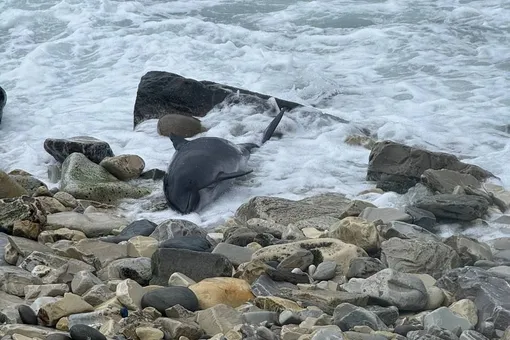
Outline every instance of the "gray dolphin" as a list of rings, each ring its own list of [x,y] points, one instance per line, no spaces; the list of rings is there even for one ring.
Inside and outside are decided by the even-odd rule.
[[[163,188],[167,203],[173,209],[183,214],[188,214],[201,209],[212,202],[229,189],[234,179],[250,173],[254,170],[246,169],[247,162],[250,156],[251,150],[260,146],[252,143],[242,144],[235,144],[223,138],[211,137],[202,137],[192,140],[187,140],[182,137],[171,134],[170,138],[176,150],[163,180]],[[270,139],[287,109],[283,108],[266,129],[263,136],[261,145]]]

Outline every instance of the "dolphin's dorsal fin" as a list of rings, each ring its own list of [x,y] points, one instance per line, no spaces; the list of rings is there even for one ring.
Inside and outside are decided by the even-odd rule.
[[[273,120],[269,125],[264,132],[264,134],[262,140],[262,144],[264,143],[271,138],[282,118],[284,113],[287,109],[285,107],[281,109],[279,113]]]
[[[182,146],[190,142],[183,137],[170,133],[169,139],[170,138],[173,144],[175,150],[179,150]]]
[[[199,188],[199,190],[210,186],[214,184],[216,184],[222,181],[235,178],[244,176],[254,171],[252,170],[247,170],[245,171],[239,171],[227,173],[223,172],[221,172],[217,175],[215,179],[210,182],[209,182],[201,188]]]

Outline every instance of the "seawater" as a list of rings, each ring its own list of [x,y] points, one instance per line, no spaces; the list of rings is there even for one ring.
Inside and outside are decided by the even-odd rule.
[[[0,3],[0,84],[9,94],[0,131],[0,168],[6,172],[20,167],[48,183],[46,168],[55,161],[43,149],[43,139],[87,135],[108,141],[115,154],[135,153],[144,158],[147,167],[165,170],[174,151],[170,141],[156,133],[156,121],[147,121],[134,130],[132,113],[139,79],[150,70],[167,71],[200,80],[214,81],[298,102],[349,121],[346,125],[298,115],[285,116],[279,129],[283,137],[269,142],[254,154],[250,162],[255,174],[242,181],[220,200],[199,214],[191,214],[183,217],[204,226],[217,225],[233,214],[239,205],[255,195],[271,195],[297,199],[327,191],[341,192],[351,197],[374,185],[365,181],[369,150],[344,144],[345,137],[361,128],[369,129],[379,139],[389,139],[410,145],[454,154],[466,162],[479,165],[497,175],[504,186],[510,188],[510,170],[507,164],[510,157],[510,2],[494,0],[455,1],[427,0],[410,1],[392,0],[251,1],[233,0],[174,1],[54,0],[5,0]],[[247,104],[216,109],[202,120],[209,130],[203,135],[224,137],[234,142],[256,142],[272,117]],[[182,217],[168,209],[156,212],[149,210],[150,201],[130,202],[130,219],[146,217],[156,221]],[[489,227],[475,227],[465,232],[484,238],[510,235],[508,228],[494,225]],[[402,196],[389,193],[362,196],[380,206],[402,206]],[[159,185],[151,199],[161,199]],[[451,225],[444,233],[457,230]]]

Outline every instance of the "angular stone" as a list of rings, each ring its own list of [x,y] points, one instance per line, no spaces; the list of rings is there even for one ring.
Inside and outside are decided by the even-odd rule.
[[[414,239],[404,239],[392,238],[382,243],[381,248],[381,261],[389,266],[388,267],[404,273],[426,273],[436,278],[440,277],[445,271],[459,267],[461,263],[458,254],[450,247],[440,242],[430,241],[425,241]]]
[[[159,248],[152,256],[152,277],[151,284],[165,285],[168,281],[169,276],[176,272],[180,272],[196,281],[200,281],[204,278],[225,276],[230,278],[233,269],[232,264],[222,255],[178,249],[169,249]],[[174,260],[179,258],[179,262]]]
[[[471,330],[464,330],[459,338],[459,340],[487,340],[489,339],[477,331]],[[503,337],[502,337],[501,340],[509,340]]]
[[[296,201],[275,197],[269,197],[261,196],[252,198],[250,201],[240,206],[236,212],[235,218],[241,222],[245,222],[252,218],[259,218],[267,220],[272,220],[279,224],[286,225],[297,222],[301,220],[307,220],[313,218],[326,216],[341,219],[347,216],[351,213],[346,209],[351,209],[351,201],[341,194],[331,193],[326,193]]]
[[[272,311],[280,313],[286,310],[297,312],[304,309],[295,302],[291,300],[274,296],[258,296],[253,301],[254,305],[264,310]]]
[[[335,262],[331,261],[324,261],[319,264],[316,269],[312,275],[313,280],[318,280],[320,281],[325,280],[329,280],[334,278],[336,274],[336,268],[337,264]]]
[[[28,285],[38,285],[43,283],[39,278],[34,276],[29,272],[23,269],[16,267],[9,267],[0,267],[0,290],[1,290],[9,294],[15,295],[20,297],[24,297],[24,287]]]
[[[412,223],[426,229],[430,231],[436,224],[436,218],[433,213],[429,211],[415,207],[411,206],[406,206],[405,212],[412,217]]]
[[[38,312],[38,318],[42,321],[44,325],[52,326],[56,325],[57,321],[61,318],[73,314],[81,313],[93,311],[94,308],[77,295],[70,293],[66,293],[63,298],[55,302],[46,304],[41,307]]]
[[[32,240],[30,240],[20,237],[12,236],[8,236],[9,243],[16,251],[19,254],[23,257],[29,256],[32,252],[37,251],[42,253],[49,254],[53,253],[52,249],[45,245]]]
[[[39,201],[39,202],[43,208],[48,214],[61,212],[73,210],[70,208],[66,207],[58,200],[52,197],[48,197],[43,196],[35,198]]]
[[[89,289],[87,292],[82,295],[83,300],[95,307],[102,304],[116,296],[115,293],[110,290],[107,285],[103,284],[98,284]]]
[[[369,253],[377,251],[380,246],[379,234],[375,225],[375,224],[359,217],[347,217],[332,226],[329,232],[328,237],[340,239],[344,242],[357,245]]]
[[[70,335],[73,340],[87,340],[91,339],[96,340],[107,340],[107,338],[98,330],[92,327],[86,325],[82,325],[78,324],[73,326],[69,328]]]
[[[262,274],[252,283],[251,290],[255,296],[276,296],[280,294],[282,288],[297,289],[297,286],[288,282],[277,282],[273,280],[266,274]]]
[[[376,258],[366,257],[359,257],[351,260],[350,262],[348,271],[346,275],[347,279],[354,278],[368,278],[374,274],[379,272],[384,269],[387,268],[380,260]]]
[[[58,296],[62,296],[69,291],[69,286],[66,284],[46,284],[44,285],[28,285],[24,287],[25,299],[27,300],[31,300],[35,299],[39,297],[47,296],[54,297]]]
[[[98,261],[101,268],[105,268],[109,264],[114,261],[128,257],[127,250],[127,245],[116,244],[112,244],[107,242],[103,242],[96,239],[85,239],[81,240],[74,245],[76,249],[83,254],[85,254],[94,258]]]
[[[439,195],[428,196],[422,197],[415,201],[414,205],[419,208],[427,210],[433,213],[436,217],[440,218],[470,221],[482,217],[487,211],[489,206],[489,202],[481,196],[467,195],[439,194]]]
[[[60,186],[60,190],[67,192],[76,198],[92,200],[102,202],[111,203],[124,198],[140,198],[150,193],[149,189],[135,187],[124,182],[120,181],[101,166],[92,162],[80,153],[73,153],[62,163],[62,177]]]
[[[212,252],[214,254],[219,254],[225,256],[233,265],[237,266],[242,263],[249,262],[254,251],[246,247],[242,247],[222,242],[216,245]]]
[[[120,156],[109,157],[105,157],[99,164],[118,179],[122,181],[126,181],[137,178],[139,177],[145,167],[145,163],[143,159],[136,155],[118,155]]]
[[[462,266],[469,266],[473,265],[476,261],[485,260],[492,261],[492,253],[489,245],[485,243],[472,238],[467,237],[458,235],[454,235],[446,239],[444,243],[449,246],[453,249],[459,254],[461,261]]]
[[[15,198],[19,197],[23,195],[28,195],[28,191],[15,180],[13,178],[3,171],[0,171],[0,199],[7,198]]]
[[[345,243],[339,240],[330,238],[325,238],[321,239],[299,241],[285,244],[273,245],[259,250],[254,253],[252,257],[253,260],[258,259],[263,261],[276,260],[281,261],[286,257],[299,250],[305,249],[311,251],[316,259],[319,263],[327,260],[337,262],[338,268],[344,275],[347,271],[351,260],[358,257],[367,256],[366,252],[362,249],[354,245]]]
[[[117,285],[116,291],[116,295],[119,302],[129,309],[133,310],[137,310],[141,309],[141,301],[144,294],[145,293],[142,286],[140,286],[137,282],[130,279],[126,279],[121,282]]]
[[[167,333],[170,337],[170,339],[180,339],[184,338],[189,339],[201,339],[204,333],[203,331],[196,322],[191,321],[184,319],[180,319],[176,320],[168,318],[160,318],[156,320],[156,324],[161,326]]]
[[[133,257],[145,257],[150,258],[155,251],[158,247],[158,241],[152,237],[140,236],[136,236],[132,238],[127,242],[127,252],[128,256]]]
[[[197,297],[199,302],[199,307],[202,309],[207,309],[219,304],[224,304],[235,308],[255,298],[251,291],[251,287],[246,281],[235,278],[218,277],[214,278],[208,278],[190,286],[189,289],[193,291]]]
[[[143,286],[148,285],[152,277],[151,258],[140,257],[138,258],[131,258],[119,259],[112,262],[105,268],[98,273],[98,276],[104,280],[119,279],[131,279]]]
[[[381,141],[374,145],[369,156],[369,163],[367,171],[367,180],[376,181],[384,175],[391,175],[398,176],[402,182],[408,181],[409,185],[405,188],[408,189],[418,182],[422,174],[428,169],[447,169],[469,174],[480,180],[492,176],[491,173],[477,166],[460,162],[456,156],[445,153],[433,152],[408,146],[390,141]]]
[[[237,325],[242,323],[242,314],[231,307],[223,304],[220,304],[213,307],[198,312],[196,321],[199,325],[204,331],[207,335],[211,336],[215,335],[219,333],[225,333],[232,328]]]
[[[294,268],[298,268],[301,270],[306,270],[313,263],[314,257],[310,251],[302,249],[304,250],[299,250],[293,253],[284,259],[278,264],[277,269],[282,270],[293,270]]]
[[[164,332],[159,329],[152,327],[137,327],[135,331],[137,336],[142,340],[160,340],[164,338]]]
[[[408,222],[412,222],[412,217],[409,215],[397,209],[393,208],[380,208],[366,207],[360,215],[360,217],[370,222],[373,222],[379,220],[386,224],[395,221]]]
[[[333,318],[334,319],[333,323],[339,327],[342,331],[346,331],[350,330],[355,326],[362,325],[370,327],[373,330],[387,330],[388,328],[384,323],[376,314],[365,309],[361,307],[353,305],[349,303],[341,303],[334,309]]]
[[[83,232],[77,230],[73,230],[66,228],[62,228],[57,230],[46,230],[40,233],[38,237],[38,242],[43,244],[50,243],[54,243],[60,240],[78,241],[87,238]]]
[[[428,314],[424,318],[424,328],[427,329],[436,326],[446,330],[455,331],[459,326],[462,331],[472,329],[473,325],[466,319],[462,317],[456,315],[450,310],[446,307],[442,307]]]
[[[175,272],[170,277],[168,281],[168,286],[177,286],[188,287],[194,284],[196,284],[196,282],[185,275],[181,273]]]
[[[86,136],[78,136],[66,139],[55,139],[49,138],[44,141],[44,149],[60,163],[64,162],[67,157],[73,153],[80,153],[85,155],[89,159],[95,163],[99,163],[104,158],[113,156],[113,153],[108,143],[92,137]]]
[[[0,199],[0,226],[12,233],[14,223],[21,220],[28,221],[35,223],[44,224],[46,221],[46,213],[39,201],[34,198],[26,196],[22,196],[18,198],[10,198]]]
[[[363,307],[367,310],[374,313],[375,314],[383,321],[385,325],[389,326],[394,325],[399,317],[399,312],[398,308],[394,306],[384,307],[376,305],[370,305]]]
[[[98,284],[102,284],[102,281],[89,271],[85,270],[76,273],[73,278],[71,282],[71,288],[73,293],[81,296],[87,291],[94,286]]]
[[[49,328],[40,326],[29,325],[19,324],[8,324],[4,325],[0,325],[0,333],[6,336],[10,336],[18,334],[24,336],[31,338],[42,339],[51,339],[50,336],[56,335],[60,335],[62,336],[66,334],[65,332],[61,332],[54,329]],[[61,340],[66,338],[57,338]]]
[[[205,238],[207,236],[207,232],[192,222],[186,220],[176,219],[169,219],[159,224],[149,236],[156,239],[161,242],[171,239],[180,237],[191,236],[201,236]]]
[[[421,182],[429,188],[434,191],[445,194],[452,194],[455,188],[455,187],[459,186],[463,188],[469,186],[476,188],[480,188],[481,184],[475,177],[469,174],[464,174],[459,172],[446,169],[435,170],[433,169],[428,169],[422,174],[421,178]]]
[[[43,265],[56,270],[60,269],[67,265],[67,269],[66,272],[69,277],[64,279],[66,282],[70,282],[75,274],[81,271],[85,271],[94,272],[96,268],[82,261],[71,258],[62,257],[52,254],[48,254],[36,251],[35,251],[25,258],[25,260],[18,266],[28,271],[32,271],[35,267],[39,265]],[[45,282],[48,283],[54,283],[52,282]]]
[[[113,230],[127,225],[127,221],[123,218],[117,217],[107,213],[97,212],[86,213],[82,214],[74,212],[63,212],[59,213],[48,215],[47,221],[46,230],[56,230],[62,228],[69,228],[67,229],[82,231],[86,236],[91,238],[110,234]]]
[[[427,305],[428,299],[427,289],[421,280],[409,274],[401,273],[389,268],[381,271],[373,275],[366,279],[359,279],[353,278],[347,283],[342,285],[342,289],[348,292],[368,295],[373,299],[377,301],[381,301],[386,304],[395,306],[402,310],[414,311],[421,310]]]
[[[472,300],[468,299],[462,299],[449,306],[450,310],[457,315],[462,317],[468,320],[474,328],[478,323],[478,312],[477,308],[475,304]]]
[[[353,293],[342,291],[318,290],[292,290],[284,289],[280,295],[281,296],[294,301],[300,301],[303,306],[316,306],[326,313],[333,314],[334,309],[340,304],[345,303],[350,303],[359,306],[366,306],[369,299],[368,295],[361,293]]]
[[[427,240],[439,242],[441,241],[441,238],[429,231],[421,227],[416,225],[398,221],[394,221],[381,227],[381,234],[385,239],[389,239],[395,237],[402,239],[414,239]]]

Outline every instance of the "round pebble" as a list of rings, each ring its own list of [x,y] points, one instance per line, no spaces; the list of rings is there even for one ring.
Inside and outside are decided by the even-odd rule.
[[[22,305],[18,306],[18,311],[21,319],[24,324],[34,325],[38,325],[38,321],[37,316],[34,310],[30,307],[26,305]]]
[[[337,265],[336,262],[330,261],[324,261],[318,265],[315,271],[312,276],[312,278],[319,281],[328,280],[329,280],[335,277],[336,273],[336,269]]]
[[[100,332],[96,329],[86,325],[82,324],[77,324],[79,325],[73,325],[69,330],[71,338],[74,340],[107,340],[107,338]]]

